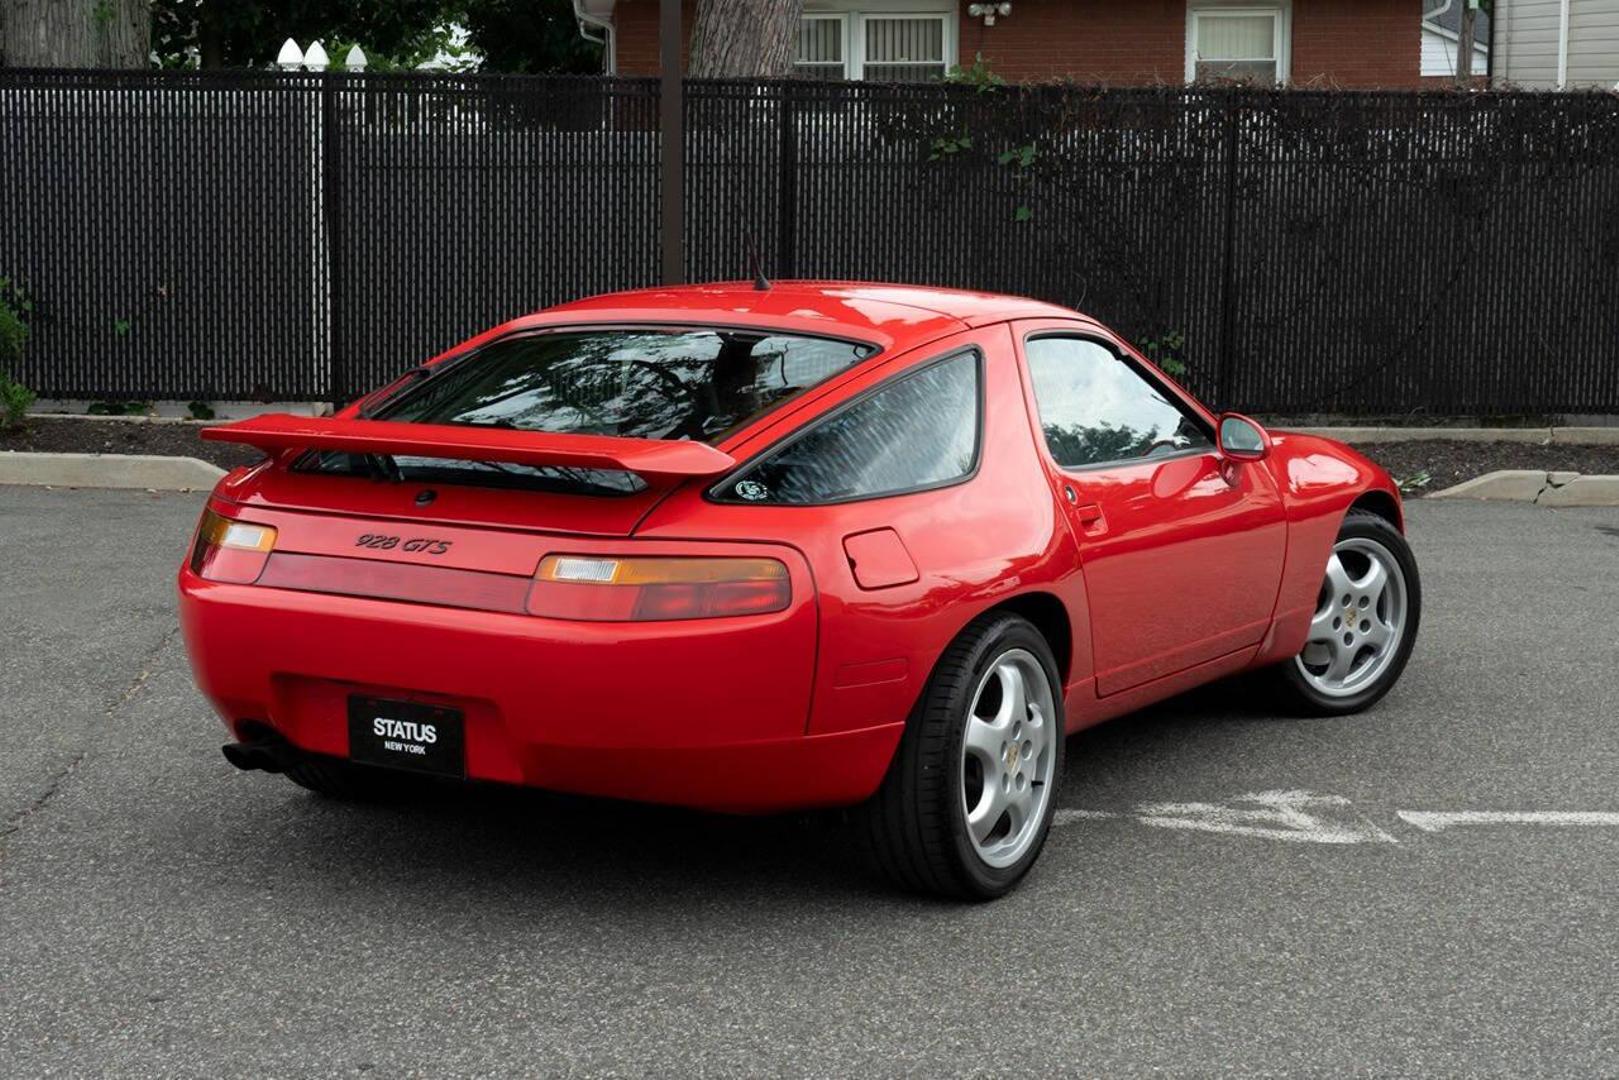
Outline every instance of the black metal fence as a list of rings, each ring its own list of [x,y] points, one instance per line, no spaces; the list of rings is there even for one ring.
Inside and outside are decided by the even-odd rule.
[[[689,82],[686,97],[684,247],[691,280],[744,277],[755,246],[773,275],[919,282],[1019,292],[1080,307],[1144,344],[1215,403],[1268,412],[1619,413],[1619,97],[1609,95],[1274,92]],[[77,398],[343,400],[498,320],[577,295],[656,283],[659,265],[658,85],[654,80],[374,75],[0,72],[0,269],[34,298],[33,334],[19,377],[48,396]]]

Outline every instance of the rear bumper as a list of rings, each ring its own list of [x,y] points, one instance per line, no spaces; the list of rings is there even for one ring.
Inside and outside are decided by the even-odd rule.
[[[828,735],[806,735],[815,660],[816,614],[813,599],[774,615],[656,624],[585,623],[204,581],[183,568],[179,581],[181,623],[197,682],[234,734],[249,722],[267,723],[300,750],[342,757],[348,754],[347,701],[354,694],[448,705],[464,712],[467,778],[580,793],[733,811],[764,811],[851,804],[871,795],[884,775],[904,720]]]

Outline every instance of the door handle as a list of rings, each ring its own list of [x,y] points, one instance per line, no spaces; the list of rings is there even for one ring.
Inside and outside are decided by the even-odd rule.
[[[1099,505],[1094,503],[1088,503],[1076,506],[1074,511],[1077,522],[1088,530],[1094,527],[1103,520],[1103,514]]]

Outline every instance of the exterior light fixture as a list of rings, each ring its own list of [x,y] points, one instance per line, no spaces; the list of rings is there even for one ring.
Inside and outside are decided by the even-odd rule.
[[[301,67],[304,61],[304,54],[295,40],[289,37],[282,46],[276,58],[276,64],[284,70],[293,71]]]
[[[994,3],[973,3],[969,5],[968,12],[971,17],[982,17],[985,26],[994,26],[998,17],[1010,15],[1012,4],[1003,0],[1002,2]]]
[[[304,56],[304,64],[310,71],[323,71],[328,67],[329,63],[328,55],[320,42],[316,41],[310,45]]]

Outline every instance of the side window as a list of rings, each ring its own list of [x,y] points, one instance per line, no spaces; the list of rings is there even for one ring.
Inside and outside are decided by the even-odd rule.
[[[1089,339],[1070,337],[1038,337],[1026,341],[1025,351],[1046,442],[1055,461],[1067,469],[1213,447],[1211,438],[1191,415],[1107,347]]]
[[[711,493],[726,502],[801,505],[834,502],[898,494],[945,485],[970,475],[976,466],[979,442],[979,355],[972,350],[925,366],[901,376],[821,420],[744,471],[729,478]]]

